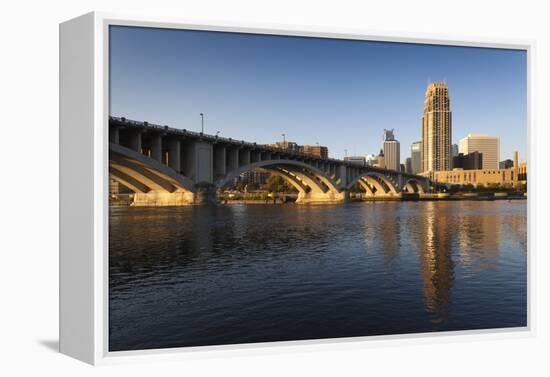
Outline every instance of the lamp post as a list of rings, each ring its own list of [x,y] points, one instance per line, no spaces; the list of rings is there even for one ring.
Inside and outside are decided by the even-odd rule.
[[[201,117],[201,133],[204,133],[204,115],[201,111],[200,115]]]

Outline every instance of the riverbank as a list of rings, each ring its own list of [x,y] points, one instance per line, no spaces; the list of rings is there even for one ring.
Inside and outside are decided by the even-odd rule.
[[[401,196],[360,197],[362,198],[354,197],[350,198],[350,202],[362,202],[405,201],[483,201],[506,200],[526,200],[527,196],[517,195],[494,195],[483,194],[461,193],[461,195],[451,195],[444,193],[429,193],[427,194],[405,194]],[[285,201],[277,200],[276,202],[271,201],[249,199],[251,200],[234,200],[220,201],[219,204],[227,205],[236,204],[260,204],[269,205],[295,203],[293,200]]]
[[[505,200],[526,200],[528,196],[522,195],[502,195],[506,193],[462,193],[458,194],[438,193],[429,193],[421,194],[415,193],[417,194],[402,194],[401,196],[391,197],[392,196],[384,197],[372,197],[352,198],[351,201],[482,201]]]
[[[398,196],[378,196],[380,197],[371,196],[367,197],[363,196],[351,196],[349,202],[373,202],[396,201],[476,201],[515,200],[526,200],[528,196],[519,194],[495,193],[460,193],[456,194],[442,193],[430,193],[420,194],[416,193],[412,194],[404,193]],[[287,198],[265,199],[231,199],[223,198],[218,200],[218,205],[277,205],[295,203],[294,198],[286,197]],[[122,200],[110,200],[109,207],[125,207],[132,206],[132,202],[131,197],[126,197]]]

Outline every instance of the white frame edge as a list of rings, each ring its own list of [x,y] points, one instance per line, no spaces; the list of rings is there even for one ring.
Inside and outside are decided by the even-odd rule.
[[[533,219],[535,208],[532,204],[536,199],[535,130],[532,117],[534,106],[533,95],[534,41],[460,37],[445,37],[414,33],[385,35],[381,32],[367,33],[363,30],[316,28],[303,26],[238,24],[225,22],[199,23],[170,18],[157,18],[93,12],[60,24],[60,327],[60,352],[91,364],[104,364],[172,359],[178,359],[293,352],[331,349],[351,349],[373,347],[480,340],[508,339],[512,337],[531,337],[535,335],[534,285],[535,277],[533,268],[535,252]],[[476,330],[297,341],[218,346],[191,347],[134,351],[108,352],[108,191],[108,29],[110,25],[172,28],[264,34],[448,45],[526,50],[527,54],[527,109],[529,185],[528,210],[528,307],[527,327],[489,330]],[[73,203],[86,204],[79,207]]]

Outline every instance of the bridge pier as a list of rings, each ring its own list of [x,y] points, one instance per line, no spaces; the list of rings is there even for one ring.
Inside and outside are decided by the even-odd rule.
[[[140,131],[136,131],[138,132],[134,132],[130,133],[129,140],[129,148],[136,152],[141,153],[142,145],[142,136]]]
[[[334,192],[320,193],[312,192],[306,193],[302,191],[298,192],[298,197],[296,201],[297,204],[332,204],[343,203],[349,201],[349,190],[344,190],[340,192]]]
[[[200,187],[196,192],[184,191],[180,191],[172,192],[152,191],[145,193],[135,193],[134,196],[133,206],[176,206],[199,205],[212,205],[217,204],[217,194],[215,188],[211,187]]]
[[[203,186],[198,188],[194,195],[194,199],[193,204],[198,205],[214,205],[218,203],[217,197],[217,193],[214,185],[209,185],[207,186]]]
[[[195,194],[191,192],[185,191],[177,191],[172,193],[168,192],[152,191],[145,193],[135,193],[134,196],[133,206],[179,206],[190,205],[194,204],[195,198]]]
[[[168,140],[168,163],[169,167],[173,169],[179,173],[181,170],[181,145],[179,140],[173,138]]]
[[[152,136],[151,141],[151,158],[152,158],[157,161],[162,162],[162,137],[160,134],[156,134]]]

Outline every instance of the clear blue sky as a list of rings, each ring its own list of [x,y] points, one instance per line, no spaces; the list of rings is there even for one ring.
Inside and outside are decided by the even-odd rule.
[[[384,128],[394,128],[396,137],[401,143],[401,160],[410,155],[410,143],[421,139],[421,119],[425,88],[429,80],[448,82],[453,117],[453,144],[472,131],[501,137],[501,160],[511,158],[515,147],[519,150],[521,160],[526,159],[527,138],[526,81],[526,51],[511,50],[277,36],[130,27],[110,27],[110,114],[191,130],[200,130],[200,112],[205,113],[205,132],[260,143],[271,143],[281,139],[284,132],[289,140],[304,144],[328,145],[330,157],[342,158],[346,149],[349,155],[362,155],[379,152]]]

